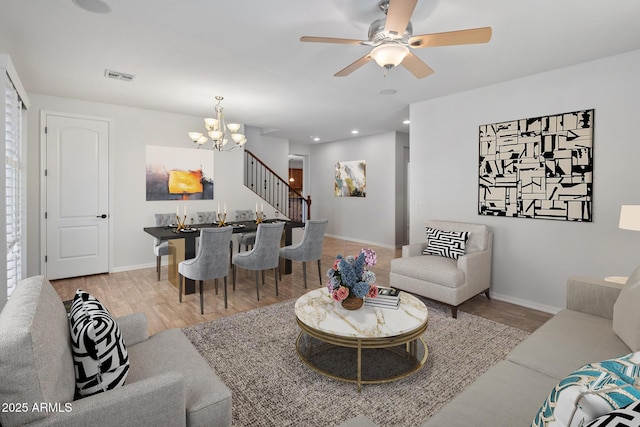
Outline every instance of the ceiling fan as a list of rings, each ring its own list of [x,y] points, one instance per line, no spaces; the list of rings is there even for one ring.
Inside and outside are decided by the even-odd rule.
[[[490,40],[492,32],[491,27],[485,27],[413,36],[410,19],[418,0],[381,0],[377,5],[387,16],[374,21],[370,26],[367,40],[306,36],[301,37],[300,41],[307,42],[366,45],[374,47],[371,51],[343,69],[333,75],[339,77],[347,76],[370,61],[375,60],[378,65],[388,70],[398,65],[402,65],[417,78],[423,78],[435,72],[431,68],[414,54],[411,49],[430,47],[468,44],[485,43]]]

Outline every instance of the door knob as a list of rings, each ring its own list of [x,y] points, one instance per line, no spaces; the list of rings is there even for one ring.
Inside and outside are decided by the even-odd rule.
[[[103,215],[98,215],[97,218],[103,218],[103,219],[107,218],[107,214],[101,214]]]

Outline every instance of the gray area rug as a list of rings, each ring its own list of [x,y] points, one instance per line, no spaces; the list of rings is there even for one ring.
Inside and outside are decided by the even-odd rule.
[[[528,336],[527,332],[463,312],[458,312],[458,319],[451,319],[449,310],[428,301],[424,302],[429,309],[429,327],[423,336],[429,348],[429,355],[425,367],[408,377],[391,383],[363,386],[361,393],[357,392],[355,384],[326,378],[307,367],[298,357],[294,343],[299,332],[293,310],[295,299],[213,321],[199,324],[183,330],[198,350],[233,392],[233,426],[333,426],[362,413],[380,426],[418,426],[495,363],[503,359],[513,347]]]

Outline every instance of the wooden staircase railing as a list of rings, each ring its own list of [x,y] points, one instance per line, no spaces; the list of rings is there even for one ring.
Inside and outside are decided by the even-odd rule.
[[[292,188],[289,183],[277,174],[250,151],[245,149],[244,152],[244,184],[255,193],[278,210],[283,213],[293,221],[305,222],[310,219],[310,214],[311,196],[304,197],[299,191]]]

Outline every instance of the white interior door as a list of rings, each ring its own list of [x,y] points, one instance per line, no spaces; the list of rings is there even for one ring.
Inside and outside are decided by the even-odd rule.
[[[105,121],[52,114],[47,114],[45,120],[46,174],[45,178],[46,204],[45,210],[46,238],[45,266],[46,274],[49,279],[56,279],[109,272],[109,193],[109,122]]]

